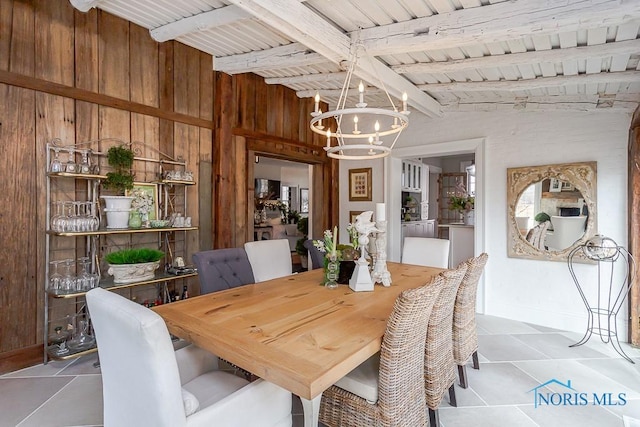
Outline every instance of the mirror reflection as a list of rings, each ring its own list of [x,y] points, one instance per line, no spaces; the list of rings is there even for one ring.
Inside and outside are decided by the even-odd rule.
[[[577,245],[583,243],[596,233],[597,215],[597,200],[596,195],[597,167],[596,162],[583,162],[511,168],[507,168],[508,232],[508,256],[512,257],[566,261],[568,253]]]
[[[583,195],[569,182],[554,178],[546,178],[527,187],[520,196],[516,205],[515,218],[519,233],[538,250],[560,251],[568,248],[584,236],[587,221],[588,211]]]

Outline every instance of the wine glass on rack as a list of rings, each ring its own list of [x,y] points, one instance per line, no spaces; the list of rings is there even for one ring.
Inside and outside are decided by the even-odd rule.
[[[76,289],[75,282],[75,278],[72,274],[72,267],[74,263],[73,259],[67,259],[63,261],[64,263],[64,273],[61,281],[60,290],[64,292],[72,292]]]
[[[66,148],[66,149],[68,153],[68,158],[67,162],[65,166],[65,171],[68,173],[77,173],[78,171],[78,166],[75,161],[75,151],[74,149],[69,147],[70,148]]]
[[[79,291],[89,291],[92,287],[92,283],[93,279],[91,275],[90,275],[88,271],[88,267],[90,263],[89,261],[89,257],[78,257],[78,262],[81,266],[81,271],[80,275],[76,278],[76,289]]]
[[[82,160],[78,167],[78,171],[83,174],[87,174],[91,173],[92,169],[90,164],[89,161],[89,154],[90,150],[86,149],[80,151]]]
[[[56,291],[60,289],[61,286],[62,276],[58,271],[58,266],[62,261],[50,261],[51,269],[49,276],[48,289],[52,291]]]
[[[49,171],[53,173],[58,173],[63,171],[63,167],[62,163],[59,158],[59,153],[60,151],[58,147],[54,148],[54,156],[51,160],[50,164]]]
[[[96,265],[94,270],[91,274],[92,280],[91,289],[99,287],[99,285],[101,277],[100,275],[98,266]]]
[[[97,231],[99,228],[99,219],[96,213],[97,209],[96,208],[96,204],[93,202],[87,202],[85,207],[86,211],[86,215],[88,219],[88,231]]]
[[[62,203],[61,201],[53,202],[54,210],[55,211],[52,216],[50,222],[50,227],[52,231],[58,232],[63,231],[61,226],[61,222],[63,218],[63,214]]]

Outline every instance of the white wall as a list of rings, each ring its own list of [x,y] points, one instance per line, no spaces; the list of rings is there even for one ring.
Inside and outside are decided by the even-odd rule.
[[[366,211],[371,210],[375,213],[375,204],[384,202],[384,178],[383,159],[376,159],[367,161],[339,160],[339,179],[340,183],[339,198],[340,205],[339,213],[340,217],[339,232],[339,242],[345,244],[350,242],[346,230],[346,226],[350,222],[349,211]],[[349,169],[354,169],[367,168],[372,166],[372,201],[368,202],[349,202],[349,174]]]
[[[586,311],[568,271],[566,263],[507,258],[507,231],[506,168],[513,167],[597,160],[598,173],[598,232],[611,237],[623,246],[627,247],[627,206],[626,202],[628,130],[631,118],[631,114],[611,112],[509,112],[450,114],[441,119],[429,119],[416,113],[411,115],[411,123],[396,146],[400,148],[476,138],[486,138],[485,187],[485,245],[489,260],[485,273],[485,306],[487,314],[499,316],[572,331],[583,332],[586,325]],[[347,201],[348,168],[365,167],[363,162],[341,162],[340,171],[341,228],[346,225],[347,211],[363,208]],[[374,167],[374,200],[366,208],[371,209],[376,201],[382,201],[377,182],[382,179],[382,165],[378,162]],[[581,265],[577,268],[582,272],[595,271],[595,266]],[[626,337],[626,325],[620,321],[619,337]],[[621,311],[618,319],[624,319],[626,314]]]

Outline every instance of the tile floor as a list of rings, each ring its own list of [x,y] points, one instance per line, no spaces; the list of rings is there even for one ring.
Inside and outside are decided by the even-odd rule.
[[[479,372],[467,367],[470,387],[466,390],[456,386],[458,407],[452,408],[444,401],[439,412],[442,427],[493,426],[533,426],[592,427],[622,426],[622,414],[640,419],[640,350],[624,345],[625,350],[636,362],[635,366],[619,357],[610,346],[602,343],[595,337],[579,348],[569,348],[581,335],[489,316],[478,316],[481,366]],[[0,376],[0,427],[100,426],[102,422],[101,378],[99,369],[92,367],[97,355],[92,355],[72,361],[48,363]],[[583,406],[534,406],[534,396],[530,390],[552,379],[565,383],[569,379],[576,392],[597,393],[626,394],[626,404],[622,406],[587,405]],[[296,398],[293,405],[294,426],[303,426],[301,405]],[[550,392],[565,392],[559,385],[549,385]]]

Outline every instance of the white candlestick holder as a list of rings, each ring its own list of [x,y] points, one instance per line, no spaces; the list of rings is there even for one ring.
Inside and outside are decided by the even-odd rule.
[[[365,233],[359,233],[358,243],[359,243],[361,250],[360,258],[355,262],[356,266],[349,282],[349,288],[356,292],[363,291],[374,291],[374,283],[370,275],[368,262],[366,260],[366,248],[369,241],[368,232]]]
[[[376,255],[372,278],[375,283],[381,283],[385,286],[390,286],[392,282],[391,275],[387,268],[386,261],[387,256],[386,251],[386,233],[387,221],[377,221],[376,223],[377,233],[375,242],[376,246]]]

